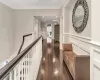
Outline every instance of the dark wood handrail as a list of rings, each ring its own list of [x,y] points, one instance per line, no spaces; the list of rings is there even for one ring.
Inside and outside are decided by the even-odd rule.
[[[33,34],[31,33],[32,34],[27,34],[23,36],[23,40],[19,50],[18,53],[19,55],[24,44],[25,38],[25,37],[30,36]]]
[[[0,80],[4,80],[4,78],[12,71],[10,70],[14,70],[13,69],[21,60],[29,51],[40,39],[42,37],[41,35],[38,39],[33,42],[26,48],[19,54],[14,58],[6,65],[2,68],[0,70]]]

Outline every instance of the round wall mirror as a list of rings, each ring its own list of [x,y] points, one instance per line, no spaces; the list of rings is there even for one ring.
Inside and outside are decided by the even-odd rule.
[[[74,22],[75,20],[74,24],[76,27],[80,27],[83,22],[84,16],[84,8],[80,5],[79,5],[76,10],[74,18]]]
[[[86,26],[88,20],[89,12],[88,6],[86,1],[84,0],[78,0],[75,5],[74,9],[73,10],[73,14],[72,18],[73,26],[75,30],[77,33],[81,33],[84,29]]]

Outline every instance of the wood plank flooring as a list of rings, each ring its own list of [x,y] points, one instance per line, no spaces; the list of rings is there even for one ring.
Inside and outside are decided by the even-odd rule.
[[[47,44],[49,45],[45,44],[43,47],[43,56],[40,68],[39,73],[37,79],[38,80],[71,80],[69,76],[65,67],[63,65],[63,69],[61,72],[60,65],[59,53],[60,54],[59,46],[54,47],[54,45],[52,44]]]

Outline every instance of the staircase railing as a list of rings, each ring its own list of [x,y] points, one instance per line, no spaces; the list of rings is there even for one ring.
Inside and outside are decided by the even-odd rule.
[[[2,68],[0,70],[0,80],[36,80],[40,64],[42,56],[42,38],[41,35],[38,39],[33,42],[22,51],[19,53],[21,54],[19,54],[6,65]]]
[[[25,35],[24,34],[22,43],[18,52],[18,55],[20,53],[23,46],[24,45],[25,37],[33,35],[31,34],[33,33]]]

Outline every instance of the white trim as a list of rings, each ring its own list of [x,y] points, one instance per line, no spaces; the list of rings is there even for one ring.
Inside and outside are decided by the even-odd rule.
[[[98,47],[100,47],[100,43],[95,41],[90,41],[90,44],[94,45]]]
[[[70,35],[76,37],[87,40],[91,40],[91,38],[82,36],[76,35],[69,33],[62,33],[65,35]]]
[[[75,37],[80,38],[82,38],[77,40],[79,40],[83,41],[82,42],[88,43],[92,45],[94,45],[98,47],[100,47],[100,43],[95,41],[92,41],[91,38],[87,37],[83,37],[83,36],[76,35],[69,33],[63,33],[63,36],[66,35],[74,36],[71,38]],[[83,39],[88,40],[88,41],[81,40],[81,39]]]
[[[83,37],[83,36],[76,35],[69,33],[63,33],[63,38],[64,36],[65,35],[69,35],[69,37],[82,42],[86,43],[90,45],[91,38],[87,37]],[[72,44],[77,45],[77,48],[78,46],[81,50],[85,51],[85,52],[90,54],[90,51],[84,47],[84,46],[79,44],[72,41],[71,42]]]
[[[82,40],[77,38],[73,36],[69,37],[75,39],[76,39],[76,40],[87,43],[88,44],[90,44],[90,41]]]
[[[95,76],[93,75],[98,73],[99,70],[100,72],[100,43],[95,41],[91,41],[90,44],[91,42],[91,52],[90,65],[90,74],[91,72],[90,76],[93,76],[89,79],[93,80],[93,78],[98,77],[100,76]],[[97,70],[97,72],[96,70],[94,74],[94,68],[98,69]]]
[[[70,37],[78,40],[84,42],[88,44],[90,44],[91,38],[87,37],[85,37],[81,36],[68,33],[63,33],[63,37],[65,35],[69,35]]]
[[[79,48],[89,54],[90,54],[90,51],[83,46],[72,41],[71,42],[71,43]]]

